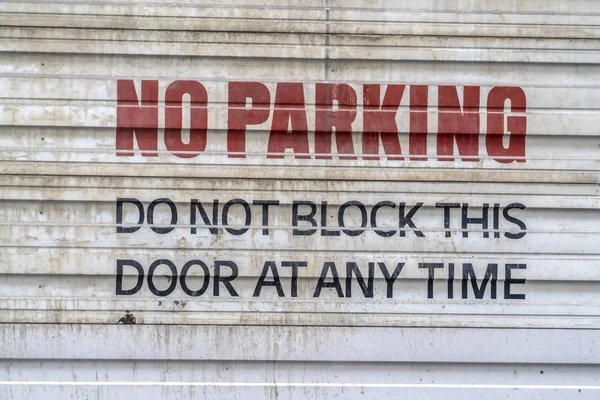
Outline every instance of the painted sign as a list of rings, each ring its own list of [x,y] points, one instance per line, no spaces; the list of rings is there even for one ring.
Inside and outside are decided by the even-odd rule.
[[[497,86],[488,89],[477,86],[439,86],[430,88],[437,91],[437,104],[429,104],[429,87],[423,85],[373,84],[357,85],[325,83],[310,84],[283,82],[271,84],[272,90],[261,82],[229,82],[227,86],[227,122],[211,129],[226,130],[226,153],[231,158],[245,158],[248,150],[246,144],[247,128],[270,122],[261,148],[267,158],[283,158],[288,150],[298,159],[330,159],[335,156],[343,160],[379,160],[382,156],[390,160],[426,161],[429,157],[442,161],[454,161],[457,156],[463,161],[475,162],[480,159],[480,133],[485,125],[485,155],[499,163],[526,162],[526,95],[522,88]],[[192,158],[199,156],[206,150],[209,125],[209,105],[212,98],[204,85],[198,81],[181,80],[170,83],[164,93],[164,122],[161,127],[159,119],[159,81],[143,80],[138,94],[134,80],[119,80],[117,86],[118,97],[116,141],[117,156],[133,156],[136,143],[143,156],[158,156],[159,130],[163,131],[164,149],[177,157]],[[187,103],[188,141],[182,139],[184,98]],[[427,124],[430,110],[437,114],[437,132],[432,132]],[[435,133],[437,143],[434,154],[428,154],[428,133]],[[397,134],[408,132],[408,148],[403,150]],[[397,115],[404,97],[408,98],[408,112]],[[358,132],[359,151],[355,147],[352,132]],[[314,123],[309,126],[307,113],[312,113]],[[315,92],[312,98],[307,97],[307,92]],[[363,93],[360,102],[357,93]]]

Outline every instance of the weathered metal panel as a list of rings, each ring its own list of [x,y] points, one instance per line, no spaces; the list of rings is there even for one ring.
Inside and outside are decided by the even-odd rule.
[[[301,2],[266,0],[63,1],[59,2],[0,2],[0,244],[3,266],[0,272],[0,398],[99,399],[301,398],[524,399],[598,399],[600,320],[600,195],[600,87],[600,3],[591,0],[501,1],[312,0]]]

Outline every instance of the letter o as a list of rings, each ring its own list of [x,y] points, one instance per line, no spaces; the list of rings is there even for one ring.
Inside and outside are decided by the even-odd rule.
[[[245,215],[245,219],[244,228],[237,229],[226,227],[226,231],[233,235],[241,235],[247,232],[251,223],[251,219],[252,215],[250,206],[245,200],[241,199],[232,199],[226,203],[223,207],[222,214],[222,219],[223,225],[228,226],[228,217],[229,209],[234,205],[241,205],[244,209]]]
[[[210,279],[210,274],[208,268],[205,263],[199,260],[190,260],[183,266],[180,277],[180,284],[183,291],[188,295],[192,297],[198,297],[205,293],[209,285]],[[187,285],[186,279],[189,269],[195,265],[199,266],[203,270],[204,276],[204,280],[202,285],[200,289],[195,291],[190,289]]]
[[[355,201],[349,201],[340,206],[338,213],[338,224],[341,228],[345,227],[344,216],[346,209],[353,206],[358,208],[361,213],[361,227],[364,229],[354,230],[342,230],[346,235],[351,236],[358,236],[362,234],[367,225],[367,211],[365,206],[361,202]]]
[[[176,267],[173,262],[167,259],[160,259],[153,262],[149,268],[147,280],[149,288],[152,293],[157,296],[163,297],[167,296],[172,293],[175,289],[177,284],[177,271]],[[167,265],[171,271],[172,276],[169,287],[164,290],[160,290],[154,285],[153,280],[154,272],[158,266],[163,265],[161,264]]]
[[[150,227],[155,233],[160,234],[166,234],[174,230],[174,225],[176,225],[178,220],[178,215],[176,205],[170,199],[166,198],[161,198],[153,201],[149,204],[147,212],[147,222]],[[171,218],[170,227],[153,227],[154,222],[153,217],[155,207],[160,204],[166,204],[169,206],[171,213]]]

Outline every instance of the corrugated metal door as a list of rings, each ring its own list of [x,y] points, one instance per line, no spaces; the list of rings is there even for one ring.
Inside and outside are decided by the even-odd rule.
[[[595,1],[475,1],[333,0],[105,1],[65,0],[58,2],[0,2],[0,172],[0,242],[3,266],[0,272],[0,398],[86,399],[323,398],[399,399],[598,399],[600,354],[599,151],[600,4]]]

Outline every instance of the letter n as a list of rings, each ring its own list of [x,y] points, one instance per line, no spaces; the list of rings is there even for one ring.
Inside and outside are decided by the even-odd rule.
[[[479,149],[480,119],[479,113],[480,101],[480,88],[475,86],[464,86],[464,96],[463,107],[461,108],[456,86],[440,86],[438,90],[438,102],[439,106],[438,123],[437,152],[440,161],[454,161],[454,141],[456,141],[457,149],[461,157],[462,161],[478,161]]]
[[[134,156],[134,138],[136,139],[139,148],[143,156],[157,156],[158,142],[158,80],[146,80],[142,81],[141,102],[139,101],[133,80],[118,80],[117,85],[117,115],[116,144],[117,156]]]

